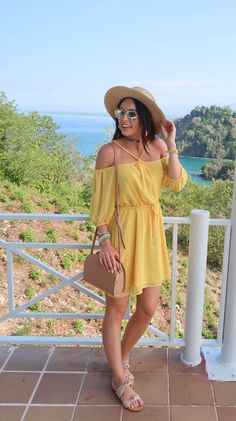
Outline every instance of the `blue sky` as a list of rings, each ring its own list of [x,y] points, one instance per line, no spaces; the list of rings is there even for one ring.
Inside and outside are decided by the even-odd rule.
[[[104,112],[103,99],[106,90],[115,85],[142,86],[150,90],[166,114],[181,114],[189,111],[196,105],[236,105],[236,27],[235,23],[236,7],[236,0],[198,0],[194,2],[189,0],[140,0],[117,1],[105,0],[38,0],[0,0],[1,11],[0,40],[0,90],[5,92],[9,99],[14,99],[21,110],[93,112]]]

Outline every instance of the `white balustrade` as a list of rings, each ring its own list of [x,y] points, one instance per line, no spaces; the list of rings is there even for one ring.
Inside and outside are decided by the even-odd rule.
[[[223,344],[222,351],[220,359],[221,363],[227,365],[228,367],[232,367],[236,368],[236,166],[235,164],[234,183],[233,199],[232,210],[232,224],[230,245],[229,262],[228,270],[227,291],[226,295],[225,318],[223,334]]]
[[[228,282],[227,287],[227,274],[230,240],[231,220],[225,219],[209,219],[209,212],[199,211],[193,211],[191,217],[163,217],[166,229],[173,228],[172,241],[172,275],[170,321],[170,334],[163,332],[153,325],[149,325],[149,332],[156,336],[141,338],[137,345],[156,346],[176,346],[185,347],[182,356],[183,362],[193,366],[201,361],[200,351],[202,346],[219,347],[223,346],[221,359],[223,364],[235,364],[236,350],[236,284],[235,280],[236,252],[236,223],[234,223],[231,239],[231,246]],[[53,249],[90,249],[90,244],[72,243],[42,243],[10,242],[0,239],[0,246],[6,250],[7,260],[8,298],[9,303],[7,313],[0,316],[0,322],[12,318],[60,318],[101,319],[104,315],[100,313],[73,313],[25,312],[32,304],[36,303],[68,285],[83,292],[88,296],[101,303],[105,303],[104,298],[94,292],[81,283],[82,272],[69,276],[65,275],[51,266],[34,257],[29,253],[28,249],[44,248]],[[201,334],[207,249],[207,237],[208,223],[212,226],[223,226],[225,229],[224,258],[222,272],[222,276],[219,324],[217,339],[202,339]],[[14,282],[13,259],[14,254],[39,267],[48,273],[56,276],[60,281],[57,285],[17,307],[14,301]],[[190,253],[188,277],[187,302],[184,338],[177,338],[176,333],[176,311],[177,261],[178,227],[184,224],[190,225]],[[38,337],[32,336],[0,336],[0,343],[9,344],[63,344],[96,345],[102,344],[102,337],[56,337],[42,336]],[[50,220],[73,221],[89,221],[89,215],[23,214],[5,214],[0,214],[0,220]],[[234,222],[236,213],[234,210],[233,217]],[[125,317],[129,319],[129,311]],[[227,290],[227,301],[225,299]]]
[[[185,331],[184,335],[185,339],[185,347],[181,359],[184,364],[191,366],[198,365],[201,361],[202,322],[203,318],[204,298],[204,294],[206,270],[208,238],[209,216],[209,212],[202,210],[192,210],[191,215],[190,237],[189,250],[188,281],[187,288],[187,299],[185,317]]]

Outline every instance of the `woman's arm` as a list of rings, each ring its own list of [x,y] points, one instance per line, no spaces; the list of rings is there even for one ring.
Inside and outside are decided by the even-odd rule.
[[[103,145],[99,150],[96,159],[95,169],[103,169],[108,168],[114,165],[114,150],[112,145],[110,144],[112,143],[110,143]]]
[[[166,152],[170,151],[169,156],[168,176],[173,179],[177,179],[180,177],[181,173],[181,167],[178,156],[178,153],[171,153],[171,151],[176,150],[176,128],[173,122],[169,120],[166,120],[165,124],[161,124],[162,134],[163,132],[164,139],[166,146]]]
[[[100,247],[99,260],[101,265],[107,270],[114,273],[119,266],[118,261],[119,263],[119,255],[112,245],[110,239],[106,239]],[[100,149],[97,155],[95,169],[103,169],[108,168],[114,165],[114,150],[112,144],[104,144]],[[105,224],[97,227],[98,235],[109,231],[109,226]]]
[[[95,169],[104,169],[109,167],[113,165],[114,159],[114,155],[113,146],[110,144],[104,144],[99,150],[96,159]],[[98,234],[108,232],[108,225],[102,225],[97,227]],[[109,244],[109,240],[105,240],[104,245]]]

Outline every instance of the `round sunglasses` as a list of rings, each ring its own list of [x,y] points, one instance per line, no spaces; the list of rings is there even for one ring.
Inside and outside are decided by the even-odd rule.
[[[137,119],[138,118],[138,114],[136,110],[128,109],[126,112],[122,107],[115,109],[115,116],[118,120],[124,117],[125,114],[127,114],[127,117],[129,121],[133,121]]]

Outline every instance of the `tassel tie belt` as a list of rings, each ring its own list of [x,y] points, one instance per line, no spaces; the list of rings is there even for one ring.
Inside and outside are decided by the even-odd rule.
[[[151,215],[152,235],[153,244],[156,244],[157,238],[157,222],[159,218],[160,207],[159,202],[152,202],[152,203],[137,205],[119,204],[119,208],[138,208],[142,207],[149,208]]]

